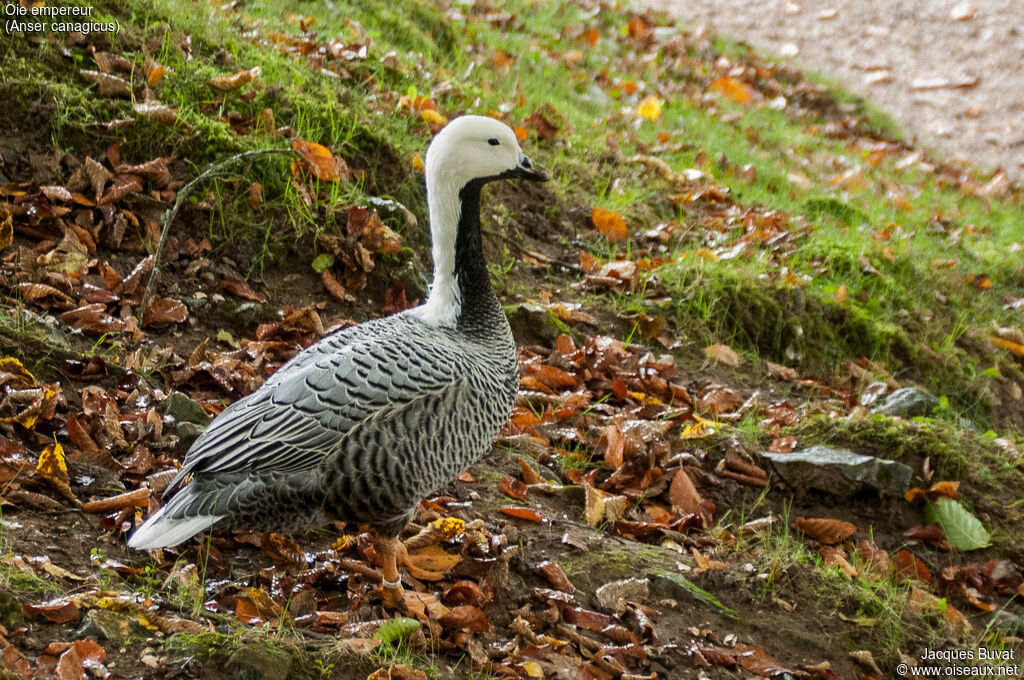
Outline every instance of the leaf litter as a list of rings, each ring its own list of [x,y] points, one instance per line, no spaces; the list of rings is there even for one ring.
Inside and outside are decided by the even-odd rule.
[[[576,668],[583,678],[656,678],[654,667],[737,666],[764,677],[793,672],[762,650],[707,629],[690,631],[688,649],[658,634],[666,605],[651,600],[647,588],[620,584],[603,603],[572,582],[580,574],[525,552],[516,558],[527,588],[513,591],[508,576],[516,536],[563,527],[600,529],[609,539],[651,544],[676,553],[695,574],[737,571],[727,554],[737,537],[714,525],[742,487],[772,488],[778,479],[741,448],[719,458],[703,443],[729,423],[750,416],[776,436],[772,449],[791,450],[799,443],[779,434],[816,411],[848,415],[857,410],[869,361],[856,359],[827,381],[768,363],[768,374],[805,390],[802,404],[765,399],[720,375],[713,381],[681,371],[674,356],[611,336],[575,333],[520,348],[521,394],[500,442],[516,451],[518,467],[495,484],[504,505],[488,511],[460,498],[440,496],[422,502],[407,540],[407,621],[398,632],[381,633],[399,620],[377,626],[376,641],[408,640],[415,648],[468,657],[475,667],[503,677],[536,677]],[[181,423],[163,411],[171,390],[179,390],[209,416],[258,387],[268,373],[330,329],[315,307],[283,308],[223,352],[203,340],[181,354],[159,341],[195,320],[185,300],[157,295],[140,311],[159,238],[159,218],[142,196],[171,202],[180,188],[169,157],[128,164],[113,144],[102,159],[76,159],[63,183],[6,185],[0,190],[0,282],[35,312],[54,315],[66,331],[124,342],[125,352],[116,362],[97,355],[72,361],[69,381],[42,384],[15,357],[0,359],[2,499],[19,514],[80,504],[111,534],[124,536],[155,510],[183,452]],[[211,612],[229,613],[244,625],[331,633],[349,642],[375,637],[358,617],[372,611],[380,563],[369,534],[345,526],[347,540],[311,553],[289,538],[249,533],[217,534],[206,545],[167,550],[152,557],[163,568],[182,556],[201,559],[213,584],[199,612],[182,613],[170,603],[88,586],[72,594],[22,605],[25,616],[66,625],[94,608],[123,612],[151,631],[198,633],[215,625]],[[890,555],[867,540],[850,541],[861,527],[833,517],[800,517],[794,527],[820,545],[822,559],[850,575],[891,576],[911,582],[910,608],[923,613],[940,611],[950,629],[966,630],[971,623],[943,594],[988,612],[999,598],[1021,596],[1021,570],[1007,560],[955,564],[932,571],[918,555],[919,542]],[[704,261],[752,256],[781,266],[806,227],[788,215],[739,203],[705,166],[675,172],[652,151],[633,160],[665,183],[664,198],[683,209],[700,208],[704,239],[687,255]],[[581,288],[657,301],[662,296],[657,269],[669,263],[657,244],[696,237],[691,226],[667,221],[642,234],[618,211],[590,208],[591,239],[637,246],[605,261],[597,247],[580,250]],[[812,96],[754,56],[747,62],[714,63],[701,82],[687,82],[685,92],[649,94],[634,81],[597,83],[633,98],[621,113],[629,125],[656,125],[675,96],[723,97],[743,106],[771,105],[771,96]],[[346,303],[369,282],[380,257],[396,253],[403,243],[373,209],[356,205],[348,210],[344,236],[322,234],[317,247],[330,257],[318,271],[326,291]],[[277,48],[341,78],[353,77],[371,52],[369,40],[323,40],[304,28],[301,36],[266,35]],[[666,69],[700,62],[656,29],[654,18],[635,13],[620,32],[581,26],[576,38],[584,46],[620,41],[638,50],[662,50]],[[33,659],[20,652],[4,628],[0,633],[5,662],[26,678],[55,659],[62,678],[104,661],[106,650],[89,639],[59,644]],[[319,142],[291,139],[299,157],[291,167],[293,186],[312,203],[319,182],[347,182],[354,176],[345,161]],[[972,549],[988,543],[976,518],[959,504],[907,537],[947,549]],[[122,57],[96,52],[97,70],[79,71],[102,97],[133,97]],[[513,119],[519,137],[553,142],[568,133],[568,123],[549,105]],[[432,97],[402,95],[391,100],[429,132],[448,121]],[[200,265],[211,244],[171,236],[162,256],[187,268]],[[641,338],[672,348],[673,329],[665,318],[645,314],[629,320]],[[209,80],[210,89],[229,93],[260,85],[258,67]],[[576,330],[597,320],[575,302],[548,299],[546,307]],[[12,567],[74,582],[73,572],[31,556],[16,556]],[[273,564],[239,578],[229,567],[230,557],[253,548]],[[269,298],[242,278],[226,277],[217,286],[240,299],[265,305]],[[162,124],[175,124],[177,112],[149,98],[132,104],[138,114]],[[704,356],[731,368],[744,360],[726,344],[707,347]],[[584,51],[539,46],[548,56],[574,66],[586,59]],[[128,586],[142,584],[140,568],[105,560]],[[944,487],[919,494],[929,502],[949,508],[957,490]],[[397,283],[387,290],[386,313],[406,308],[405,290]],[[258,124],[227,116],[235,134],[250,134]],[[775,522],[770,515],[743,524],[750,536]],[[167,75],[158,64],[146,70],[145,82],[154,87]],[[251,182],[247,198],[254,211],[262,204],[262,186]],[[565,550],[589,550],[589,542],[564,533]],[[853,136],[860,122],[850,117],[830,133]],[[1003,190],[958,179],[966,194]],[[395,665],[379,677],[415,677],[416,671]],[[966,283],[981,290],[994,285],[982,273]],[[855,172],[835,180],[848,190],[861,181]],[[992,342],[1014,352],[1019,342],[995,335]],[[788,270],[781,279],[795,288],[804,283]],[[884,148],[908,161],[910,149]],[[261,127],[273,131],[273,111]]]

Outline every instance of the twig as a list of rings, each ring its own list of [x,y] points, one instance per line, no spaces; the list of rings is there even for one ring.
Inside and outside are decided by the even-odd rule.
[[[263,155],[282,153],[293,154],[298,153],[291,149],[274,148],[251,151],[241,153],[212,164],[195,178],[186,184],[178,193],[172,207],[166,210],[161,220],[162,226],[159,242],[155,251],[153,268],[143,294],[140,306],[140,318],[144,315],[152,292],[156,277],[159,272],[161,255],[172,224],[181,207],[199,183],[224,172],[226,168],[237,161]]]
[[[580,274],[585,274],[584,270],[577,265],[549,257],[541,253],[529,250],[525,248],[520,244],[503,234],[491,229],[482,229],[485,234],[499,238],[523,255],[539,260],[546,264],[558,266]]]

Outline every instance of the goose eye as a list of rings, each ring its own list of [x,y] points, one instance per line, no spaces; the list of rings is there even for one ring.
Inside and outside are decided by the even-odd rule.
[[[488,143],[492,146],[498,146],[500,141],[496,138],[489,138]]]

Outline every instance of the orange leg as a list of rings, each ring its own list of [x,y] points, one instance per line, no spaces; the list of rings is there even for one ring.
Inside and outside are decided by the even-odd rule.
[[[397,566],[397,553],[401,546],[400,542],[397,537],[389,539],[377,536],[376,543],[376,548],[382,559],[383,580],[381,589],[383,605],[387,608],[397,608],[402,605],[404,592]]]

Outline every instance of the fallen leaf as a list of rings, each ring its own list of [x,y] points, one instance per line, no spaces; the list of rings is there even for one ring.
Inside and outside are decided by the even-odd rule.
[[[685,515],[701,514],[703,499],[693,483],[688,473],[683,469],[679,469],[674,476],[669,489],[669,499],[674,509]]]
[[[267,297],[254,291],[246,281],[239,279],[222,279],[218,282],[220,287],[237,296],[245,299],[261,303],[266,303]]]
[[[662,106],[661,101],[657,96],[651,95],[644,98],[637,106],[636,112],[638,116],[649,121],[654,121],[661,117]]]
[[[591,215],[591,220],[595,228],[612,242],[622,241],[628,237],[628,231],[626,221],[621,215],[614,211],[602,208],[593,208]]]
[[[510,476],[506,476],[498,485],[508,496],[520,501],[526,501],[528,491],[526,484]]]
[[[534,510],[530,508],[520,507],[503,507],[498,509],[501,513],[515,518],[538,523],[544,522],[545,518]]]
[[[25,614],[33,616],[40,616],[53,623],[62,624],[78,621],[80,617],[80,612],[78,607],[72,602],[68,600],[54,600],[49,602],[38,605],[25,604],[21,607]]]
[[[726,76],[712,82],[709,88],[712,92],[716,92],[721,93],[739,103],[747,103],[751,98],[751,91],[745,84],[733,77]]]
[[[797,517],[795,523],[796,528],[811,538],[826,545],[833,545],[843,542],[857,531],[857,527],[851,523],[841,520],[825,518],[811,518]]]
[[[106,513],[130,507],[147,507],[151,491],[148,487],[141,487],[131,491],[83,504],[82,510],[87,513]]]
[[[306,165],[318,179],[325,181],[348,180],[348,168],[344,161],[333,155],[329,149],[315,142],[293,139],[291,146],[293,150],[298,151]]]
[[[151,122],[163,125],[171,125],[176,122],[178,114],[178,110],[167,106],[156,101],[150,101],[146,102],[137,102],[133,104],[134,111]]]
[[[78,72],[83,78],[89,82],[97,85],[98,94],[102,97],[117,97],[130,98],[132,93],[128,81],[118,76],[102,72],[82,69]]]
[[[550,561],[543,561],[538,567],[538,569],[552,587],[560,591],[568,593],[572,593],[576,592],[576,588],[574,587],[558,564]]]
[[[262,68],[257,66],[247,70],[241,70],[230,76],[220,76],[212,78],[207,84],[215,89],[226,92],[233,91],[238,89],[251,82],[260,75]]]
[[[164,324],[181,323],[187,320],[188,316],[188,312],[187,308],[183,302],[170,298],[157,298],[150,302],[143,317],[142,326],[147,327],[156,324]]]
[[[706,347],[704,350],[705,356],[732,367],[737,368],[742,365],[743,359],[730,346],[723,344],[716,344]]]
[[[490,624],[484,612],[478,607],[471,605],[460,605],[454,607],[436,620],[443,626],[449,628],[457,628],[464,629],[474,632],[488,632],[490,629]]]

